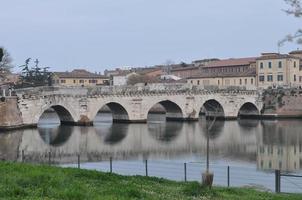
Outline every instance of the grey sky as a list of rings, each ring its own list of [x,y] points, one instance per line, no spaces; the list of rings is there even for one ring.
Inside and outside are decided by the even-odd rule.
[[[161,0],[12,0],[0,0],[0,46],[5,46],[11,54],[16,65],[21,65],[27,57],[40,58],[41,65],[50,66],[52,70],[61,71],[70,70],[74,68],[85,68],[92,71],[102,71],[107,68],[113,68],[121,66],[145,66],[164,63],[169,59],[177,63],[181,61],[189,62],[193,60],[211,57],[226,58],[233,57],[256,56],[263,52],[277,51],[277,42],[287,34],[295,32],[301,25],[302,19],[297,19],[282,12],[288,6],[281,0]],[[286,44],[280,51],[284,53],[299,47],[295,44]]]

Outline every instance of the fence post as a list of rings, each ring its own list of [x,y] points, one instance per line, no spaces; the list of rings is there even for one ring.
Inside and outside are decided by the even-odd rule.
[[[51,165],[51,152],[49,150],[48,155],[48,164]]]
[[[112,157],[110,157],[110,173],[112,173]]]
[[[188,164],[184,163],[184,181],[187,182],[187,165]]]
[[[22,150],[21,155],[21,161],[24,162],[25,161],[24,154],[24,150]]]
[[[230,186],[230,166],[228,166],[227,169],[227,184],[229,188]]]
[[[281,175],[280,170],[275,170],[275,191],[276,193],[280,193],[281,191]]]
[[[148,176],[148,160],[146,158],[145,163],[145,168],[146,176]]]
[[[78,161],[78,167],[80,170],[80,154],[77,155]]]

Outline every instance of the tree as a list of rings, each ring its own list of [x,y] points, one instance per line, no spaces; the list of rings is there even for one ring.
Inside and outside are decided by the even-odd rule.
[[[283,0],[291,7],[288,9],[284,10],[288,15],[292,15],[295,17],[300,18],[302,15],[302,7],[301,0]],[[298,29],[294,34],[290,34],[285,37],[285,38],[278,42],[278,46],[280,47],[281,46],[286,42],[292,42],[294,41],[299,44],[302,44],[302,29]]]
[[[51,85],[51,78],[52,74],[47,70],[50,68],[46,67],[42,67],[44,68],[39,67],[39,60],[37,59],[33,62],[36,64],[32,67],[29,66],[31,59],[32,58],[29,58],[25,60],[25,64],[20,66],[21,70],[21,83],[16,87],[33,87],[40,86]]]
[[[134,73],[130,75],[129,76],[127,80],[127,85],[134,85],[138,83],[145,83],[143,84],[149,83],[153,83],[157,81],[157,78],[154,76],[149,76],[144,74],[140,74]]]
[[[11,73],[11,69],[13,68],[12,59],[10,55],[5,48],[0,47],[1,50],[2,48],[2,53],[3,55],[1,60],[0,61],[0,78],[5,78],[6,76],[7,75]]]

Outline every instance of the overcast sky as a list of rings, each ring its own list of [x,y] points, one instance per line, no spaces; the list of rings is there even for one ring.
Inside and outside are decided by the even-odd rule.
[[[85,68],[93,72],[123,66],[147,66],[165,63],[168,59],[177,63],[182,61],[187,62],[198,59],[215,57],[222,58],[256,56],[263,52],[276,52],[278,40],[300,28],[302,20],[287,15],[281,10],[289,7],[281,0],[131,0],[0,0],[0,46],[4,46],[10,53],[14,60],[15,65],[22,65],[27,57],[38,58],[42,65],[51,67],[51,70],[60,71],[70,70],[74,68]],[[280,50],[283,54],[300,46],[295,44],[287,44]]]

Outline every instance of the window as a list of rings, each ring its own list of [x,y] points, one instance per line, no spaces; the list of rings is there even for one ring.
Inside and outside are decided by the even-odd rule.
[[[302,76],[299,76],[299,82],[302,82]]]
[[[240,85],[242,85],[242,79],[240,79],[239,82]]]
[[[76,80],[73,80],[73,83],[76,83]]]
[[[263,161],[262,159],[260,163],[262,169],[263,167],[263,163],[264,165]]]
[[[200,85],[200,80],[198,80],[197,83],[197,85]]]
[[[281,68],[282,68],[282,62],[280,60],[278,63],[278,67]]]
[[[283,75],[279,74],[278,76],[277,74],[277,80],[279,81],[283,81]]]
[[[84,83],[84,80],[79,80],[79,83]]]
[[[255,84],[253,82],[253,78],[251,78],[251,84]]]
[[[245,85],[247,85],[247,79],[245,79]]]
[[[269,169],[273,168],[272,167],[272,163],[273,162],[269,161]]]
[[[260,75],[259,77],[259,81],[262,82],[264,82],[264,75]]]
[[[282,161],[279,161],[279,169],[283,168],[282,167]]]
[[[66,81],[67,80],[63,79],[62,78],[61,83],[66,83]]]
[[[272,62],[269,62],[268,65],[268,66],[271,70],[272,66]]]
[[[260,69],[263,69],[263,62],[261,62],[260,65]]]
[[[268,82],[272,82],[273,80],[273,75],[267,75],[267,80]]]
[[[296,61],[294,61],[294,68],[296,68]]]
[[[191,80],[191,84],[193,84],[193,80]]]
[[[218,85],[220,85],[220,80],[218,80]]]
[[[296,75],[294,75],[294,83],[296,80]]]

